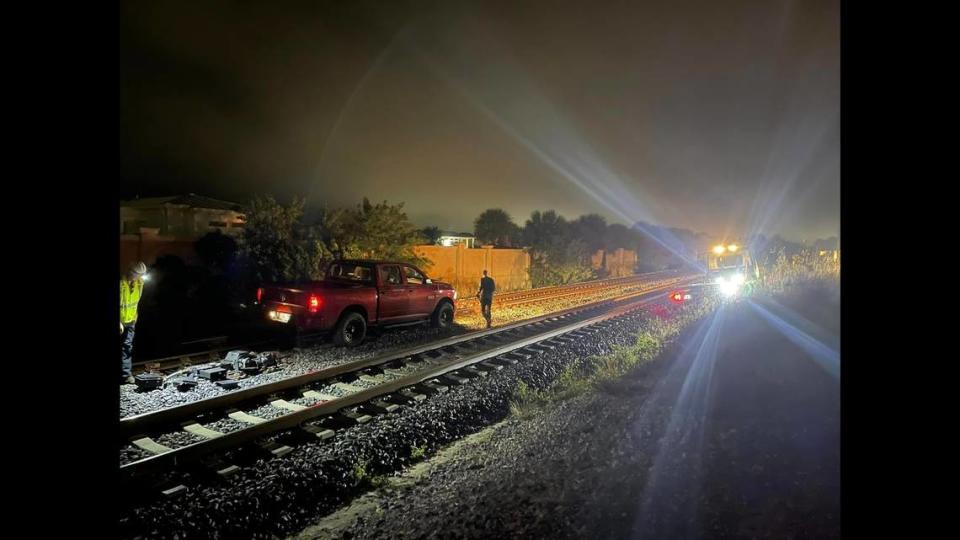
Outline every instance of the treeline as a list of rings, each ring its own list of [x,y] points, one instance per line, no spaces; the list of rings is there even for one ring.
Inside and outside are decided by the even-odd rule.
[[[255,198],[249,205],[241,254],[260,282],[300,281],[320,278],[324,269],[324,263],[335,259],[358,258],[394,260],[418,264],[426,262],[414,253],[414,246],[425,240],[403,211],[403,204],[372,203],[366,198],[354,208],[316,209],[310,212],[305,212],[305,200],[297,198],[289,206],[283,206],[267,195]]]
[[[565,284],[604,276],[592,268],[591,255],[600,250],[610,251],[620,248],[636,252],[639,260],[636,272],[652,271],[681,266],[695,259],[697,252],[707,249],[710,240],[708,236],[683,229],[661,227],[638,221],[632,228],[618,223],[608,224],[605,218],[597,214],[586,214],[570,220],[552,210],[534,211],[520,227],[505,210],[495,208],[483,211],[474,221],[474,234],[478,244],[506,248],[526,248],[531,256],[530,278],[533,287]],[[437,227],[429,227],[421,231],[424,238],[435,241],[439,234]]]
[[[366,198],[353,208],[307,209],[304,200],[299,198],[284,206],[269,196],[257,196],[246,207],[246,225],[240,241],[219,232],[208,233],[193,244],[199,264],[189,264],[179,257],[171,255],[158,257],[151,270],[155,278],[147,288],[141,306],[135,355],[140,359],[178,353],[180,344],[194,339],[216,335],[244,334],[246,339],[254,339],[251,334],[261,330],[257,310],[249,309],[257,287],[264,283],[293,282],[320,278],[328,261],[341,258],[370,258],[396,260],[421,265],[425,262],[415,255],[414,246],[425,241],[403,211],[403,204],[372,203]]]

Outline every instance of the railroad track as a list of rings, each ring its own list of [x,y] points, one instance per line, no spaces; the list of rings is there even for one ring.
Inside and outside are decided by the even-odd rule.
[[[564,298],[590,293],[604,292],[635,284],[639,285],[647,281],[655,280],[659,277],[676,275],[668,272],[658,272],[566,285],[510,292],[497,295],[494,300],[494,307],[499,308]],[[260,340],[228,346],[222,346],[200,351],[185,353],[166,357],[134,362],[132,367],[135,374],[147,372],[171,373],[197,365],[219,361],[225,353],[234,350],[248,350],[276,344],[275,340]],[[471,314],[479,311],[479,301],[475,298],[462,298],[457,303],[457,313]],[[227,336],[221,336],[198,341],[226,342]]]
[[[216,362],[222,359],[225,353],[235,349],[248,350],[267,345],[274,344],[274,340],[261,340],[227,346],[216,347],[216,348],[149,360],[134,362],[132,368],[134,373],[153,372],[168,373],[205,363]]]
[[[225,477],[240,469],[237,465],[220,460],[224,452],[244,449],[264,457],[285,455],[299,442],[332,438],[336,430],[369,421],[374,415],[392,412],[400,407],[488,374],[598,331],[618,317],[637,312],[646,305],[667,300],[664,292],[684,281],[678,278],[655,289],[632,293],[618,299],[606,300],[492,329],[467,334],[372,358],[350,362],[288,379],[120,420],[119,446],[139,448],[144,456],[120,465],[121,480],[130,493],[176,495],[188,489],[166,475],[176,469],[202,476]],[[177,447],[164,445],[163,436],[186,433],[193,442]]]
[[[549,300],[554,300],[589,294],[594,294],[659,280],[676,278],[676,273],[669,271],[657,272],[564,285],[509,292],[495,295],[493,304],[494,308],[510,307]],[[457,304],[457,311],[461,313],[473,313],[479,311],[479,301],[476,297],[460,298]]]

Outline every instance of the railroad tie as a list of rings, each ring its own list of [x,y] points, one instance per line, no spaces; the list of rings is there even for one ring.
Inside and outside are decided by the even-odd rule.
[[[335,431],[331,429],[312,425],[305,425],[300,428],[308,434],[321,440],[325,440],[330,438],[334,436]]]
[[[308,398],[315,399],[321,402],[325,402],[332,401],[339,398],[336,396],[319,392],[312,390],[307,390],[302,393],[303,396]]]
[[[270,405],[276,408],[292,411],[296,412],[308,408],[305,406],[297,404],[281,399],[270,401]]]
[[[191,422],[182,426],[185,431],[207,439],[213,439],[222,436],[224,433],[211,429],[207,428],[196,422]]]
[[[259,417],[254,416],[239,410],[236,410],[228,413],[228,417],[242,423],[254,424],[254,425],[263,423],[268,421],[267,419]]]
[[[469,376],[480,377],[484,377],[488,376],[490,370],[488,369],[478,368],[479,364],[472,366],[468,366],[460,370]]]
[[[149,437],[143,437],[130,441],[135,445],[140,448],[153,454],[160,454],[171,451],[172,449],[155,441]]]
[[[364,388],[346,383],[340,382],[336,382],[333,386],[338,389],[351,394],[360,392],[364,390]]]

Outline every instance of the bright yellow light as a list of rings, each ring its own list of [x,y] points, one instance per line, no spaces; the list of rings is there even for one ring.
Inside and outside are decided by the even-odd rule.
[[[723,245],[718,245],[713,248],[714,253],[719,255],[724,253],[726,249]]]
[[[732,244],[728,246],[727,245],[727,249],[732,252],[733,252],[737,251],[738,247],[736,244]]]

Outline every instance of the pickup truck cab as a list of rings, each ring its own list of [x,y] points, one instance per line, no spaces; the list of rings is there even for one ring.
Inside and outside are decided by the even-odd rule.
[[[298,335],[303,332],[331,332],[334,344],[345,346],[357,346],[364,340],[368,327],[416,324],[428,321],[437,327],[445,328],[452,324],[457,293],[450,284],[432,281],[418,268],[407,263],[357,260],[344,260],[331,263],[323,280],[296,284],[278,284],[265,286],[257,290],[257,302],[262,306],[263,316],[272,323],[294,326]]]

